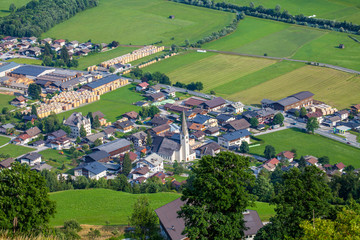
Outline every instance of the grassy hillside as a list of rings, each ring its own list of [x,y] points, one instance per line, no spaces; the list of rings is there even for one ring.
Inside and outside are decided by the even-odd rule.
[[[100,0],[98,6],[80,13],[68,20],[56,26],[41,37],[49,37],[62,38],[71,40],[86,41],[90,39],[94,42],[110,42],[114,40],[118,41],[123,44],[149,44],[160,41],[167,45],[174,43],[183,43],[186,38],[193,42],[218,30],[230,23],[234,17],[234,14],[175,3],[164,0]],[[169,15],[174,15],[176,19],[169,19]]]
[[[327,156],[330,158],[330,163],[333,164],[337,163],[342,162],[346,165],[352,165],[356,168],[360,168],[360,162],[357,160],[360,159],[360,150],[347,145],[347,144],[338,142],[318,135],[312,135],[305,133],[298,129],[294,128],[280,131],[259,136],[260,139],[264,140],[264,144],[261,144],[261,146],[255,147],[250,148],[250,153],[256,154],[263,155],[264,150],[266,145],[271,145],[275,147],[277,153],[288,150],[289,151],[295,148],[297,151],[298,156],[311,155],[318,157]]]
[[[50,194],[50,198],[56,201],[57,207],[57,212],[54,219],[49,223],[53,226],[57,226],[62,225],[65,220],[76,219],[80,224],[105,225],[106,221],[110,222],[110,225],[128,225],[128,218],[131,214],[133,210],[133,205],[138,196],[145,195],[149,197],[152,208],[154,209],[158,208],[180,197],[181,195],[174,193],[168,193],[164,192],[153,194],[132,194],[104,189],[90,189],[88,190],[74,190],[52,193]],[[273,207],[266,203],[256,202],[256,206],[250,208],[258,211],[260,218],[264,221],[268,221],[270,216],[274,215]]]
[[[268,8],[275,8],[276,5],[280,5],[281,8],[286,10],[293,14],[302,14],[310,16],[315,14],[318,18],[322,18],[340,20],[345,20],[359,24],[360,24],[360,14],[359,10],[360,6],[360,2],[356,0],[297,0],[224,0],[225,2],[229,2],[240,5],[249,5],[251,1],[256,5],[254,6],[262,5]],[[217,2],[223,2],[223,0],[214,0]]]
[[[105,116],[106,120],[113,122],[120,118],[123,113],[134,110],[136,111],[141,109],[131,104],[138,101],[143,100],[142,96],[134,91],[131,90],[135,88],[132,84],[125,86],[120,88],[116,90],[105,94],[101,96],[99,101],[62,113],[58,115],[60,120],[61,118],[70,116],[74,112],[82,112],[82,114],[86,115],[91,112],[101,111]]]
[[[0,17],[6,16],[6,15],[10,14],[9,9],[10,4],[13,3],[14,3],[17,8],[19,8],[29,2],[31,0],[0,0]]]

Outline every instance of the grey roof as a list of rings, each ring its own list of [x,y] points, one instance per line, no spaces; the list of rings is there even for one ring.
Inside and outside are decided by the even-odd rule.
[[[195,123],[203,124],[210,119],[211,119],[211,117],[206,115],[197,114],[195,118],[193,120],[194,124]]]
[[[16,127],[12,124],[9,123],[7,124],[2,125],[2,128],[7,129],[15,128]]]
[[[133,122],[128,120],[129,121],[124,121],[116,124],[119,126],[119,127],[124,129],[125,128],[131,126],[135,125],[134,124]]]
[[[87,155],[86,158],[89,158],[93,160],[93,161],[97,161],[101,160],[110,156],[107,152],[101,150],[99,151],[95,151],[92,153]]]
[[[299,99],[297,100],[301,100],[314,96],[314,94],[308,91],[303,91],[298,93],[297,93],[290,96],[288,97],[293,97]]]
[[[61,88],[66,89],[70,87],[78,86],[79,83],[80,85],[81,80],[80,82],[81,76],[80,78],[78,77],[79,78],[74,78],[69,80],[65,82],[55,82],[55,84],[60,86]]]
[[[295,103],[299,101],[300,100],[294,97],[286,97],[288,98],[284,98],[276,102],[279,104],[283,106],[287,106]]]
[[[115,128],[111,127],[109,127],[103,130],[105,131],[102,131],[106,134],[113,134],[115,132]]]
[[[8,62],[10,63],[5,63],[1,65],[0,66],[0,72],[8,71],[10,69],[14,68],[18,66],[20,66],[20,64],[13,62]]]
[[[205,105],[210,108],[212,108],[220,106],[226,104],[226,102],[223,98],[219,97],[215,98],[214,98],[203,103],[203,105]]]
[[[109,83],[121,78],[121,77],[114,74],[112,75],[110,75],[106,77],[102,78],[98,80],[85,85],[86,86],[87,86],[94,89],[95,88],[96,88]]]
[[[81,165],[75,169],[84,169],[96,175],[101,173],[107,170],[107,169],[104,165],[100,163],[95,161],[95,162],[88,163]]]
[[[200,151],[201,155],[214,155],[214,152],[220,149],[221,148],[219,144],[215,142],[211,142],[209,143],[204,145],[196,149],[199,151]]]
[[[256,113],[257,114],[262,117],[265,117],[270,115],[274,115],[279,112],[271,108],[263,108],[265,109],[260,109],[255,111]]]
[[[173,151],[178,151],[180,148],[180,144],[170,139],[162,137],[155,137],[153,141],[153,151],[161,155],[170,156],[175,152]]]
[[[159,93],[150,94],[152,95],[148,96],[154,100],[155,100],[166,96],[161,92],[157,92]]]
[[[51,69],[53,68],[47,68],[39,66],[36,66],[26,65],[18,68],[11,72],[14,74],[17,74],[33,76],[36,77],[43,73],[43,72]]]
[[[54,137],[55,138],[63,137],[67,135],[65,131],[61,129],[59,130],[58,130],[49,134],[50,135]]]
[[[261,102],[261,104],[266,104],[264,105],[271,104],[275,103],[275,101],[267,99],[263,99]]]
[[[0,161],[0,167],[6,168],[10,167],[13,162],[15,162],[15,159],[13,158],[8,158],[2,161]]]
[[[247,211],[243,213],[246,228],[248,228],[244,231],[245,235],[246,236],[251,235],[255,235],[263,226],[263,224],[256,210],[245,210]]]
[[[102,150],[108,153],[109,153],[118,149],[124,147],[131,145],[131,144],[132,143],[125,139],[119,139],[112,141],[105,144],[99,146],[94,149]]]
[[[22,157],[22,159],[27,159],[33,161],[42,156],[42,155],[36,152],[31,152],[27,154]]]
[[[139,131],[141,132],[137,132],[129,136],[130,139],[134,139],[135,138],[141,140],[143,140],[147,138],[147,134],[143,131]]]
[[[248,130],[244,129],[245,130],[240,130],[236,131],[226,134],[222,135],[221,137],[228,141],[232,141],[243,137],[250,136],[251,134]]]
[[[31,169],[32,170],[34,170],[38,172],[45,170],[46,170],[50,171],[53,167],[45,163],[38,163],[34,165]]]
[[[102,132],[94,134],[93,134],[86,137],[87,140],[91,142],[95,142],[96,140],[100,138],[104,138],[105,136],[106,135]]]
[[[225,122],[232,118],[234,118],[234,116],[229,114],[221,114],[217,116],[216,119],[220,122]]]
[[[119,171],[120,169],[120,165],[115,163],[102,163],[107,170],[110,171]]]
[[[82,121],[85,121],[86,124],[90,124],[90,122],[88,118],[84,117],[81,113],[75,112],[74,112],[68,117],[70,118],[67,118],[64,124],[67,125],[71,126],[75,126],[76,127],[78,123],[81,123],[82,125]]]
[[[225,128],[236,130],[246,129],[250,127],[251,125],[247,120],[243,119],[238,119],[240,120],[235,120],[230,122],[225,125]]]

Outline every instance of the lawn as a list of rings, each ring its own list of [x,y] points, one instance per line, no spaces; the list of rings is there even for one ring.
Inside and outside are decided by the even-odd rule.
[[[11,105],[8,103],[11,101],[16,97],[14,95],[0,94],[0,109],[5,108],[3,107],[7,107],[9,109],[13,109],[16,107]]]
[[[359,5],[360,7],[359,0],[301,0],[301,2],[298,0],[226,0],[226,2],[231,2],[243,6],[247,6],[252,2],[256,5],[254,6],[262,5],[267,8],[275,8],[276,5],[280,5],[281,8],[286,10],[293,14],[303,14],[309,16],[314,14],[319,18],[335,19],[340,20],[345,20],[359,24],[360,24]],[[221,2],[224,0],[214,0],[217,2]]]
[[[113,122],[120,118],[123,113],[130,111],[137,111],[141,109],[140,107],[137,107],[131,104],[133,103],[145,99],[138,93],[134,91],[134,85],[130,84],[120,88],[114,91],[101,95],[100,100],[96,102],[87,105],[59,114],[59,119],[70,116],[74,112],[82,112],[83,115],[87,115],[89,111],[92,112],[101,111],[105,116],[106,120]]]
[[[10,140],[10,138],[9,137],[1,136],[0,137],[0,146],[1,146],[9,142]]]
[[[90,39],[94,42],[110,42],[114,40],[118,41],[123,44],[132,44],[137,45],[149,44],[162,41],[164,45],[171,45],[172,43],[183,44],[185,39],[189,39],[192,42],[209,35],[213,32],[219,30],[230,23],[234,17],[234,13],[230,13],[191,6],[163,0],[100,0],[98,6],[79,13],[70,19],[57,25],[42,35],[43,38],[48,37],[60,38],[72,40],[77,40],[81,42],[87,41]],[[174,15],[175,19],[169,19],[169,15]]]
[[[6,15],[10,14],[9,7],[11,3],[14,3],[17,8],[19,8],[29,2],[31,1],[29,0],[0,0],[0,17],[6,16]]]
[[[255,147],[250,148],[250,153],[254,154],[263,155],[264,150],[266,145],[271,145],[275,147],[277,153],[287,150],[296,149],[298,156],[311,155],[316,157],[329,156],[331,164],[342,162],[346,165],[352,165],[356,168],[360,168],[360,150],[339,142],[317,135],[312,135],[305,133],[298,129],[293,128],[262,135],[257,137],[261,139],[265,142],[261,146]]]
[[[180,194],[163,192],[154,194],[133,194],[105,189],[89,189],[87,190],[72,190],[53,193],[50,194],[50,198],[56,201],[57,211],[55,218],[51,220],[50,225],[55,226],[61,226],[65,221],[73,219],[77,220],[80,224],[101,225],[105,225],[107,220],[112,225],[128,225],[128,218],[131,214],[133,210],[133,205],[136,199],[141,196],[148,196],[152,207],[154,209],[158,208],[180,197]],[[257,210],[262,220],[266,221],[274,214],[273,207],[266,203],[256,202],[256,206],[248,208]]]
[[[1,148],[0,149],[0,154],[8,154],[13,158],[19,157],[19,156],[35,150],[36,149],[22,146],[20,146],[12,144],[9,144]]]
[[[22,58],[13,58],[9,60],[6,61],[9,62],[15,62],[21,64],[37,65],[41,65],[42,63],[42,61],[38,59],[34,59]]]
[[[107,51],[104,52],[91,54],[87,56],[78,58],[79,66],[76,68],[79,70],[85,70],[90,66],[97,65],[104,61],[112,59],[131,52],[137,49],[138,48],[132,47],[117,47],[117,48]]]
[[[277,100],[300,91],[310,91],[315,94],[314,98],[324,102],[340,109],[346,108],[358,102],[358,95],[349,93],[360,91],[360,77],[355,75],[331,69],[311,66],[303,66],[287,73],[247,89],[228,96],[228,98],[234,100],[239,99],[247,104],[259,104],[263,98]]]
[[[42,155],[42,159],[48,164],[58,169],[58,170],[65,171],[71,168],[73,168],[75,167],[71,165],[72,163],[72,159],[70,154],[67,149],[62,151],[51,149],[47,149],[40,152],[38,153]],[[63,164],[65,165],[65,169],[62,169]],[[60,152],[62,152],[65,154],[60,154]]]

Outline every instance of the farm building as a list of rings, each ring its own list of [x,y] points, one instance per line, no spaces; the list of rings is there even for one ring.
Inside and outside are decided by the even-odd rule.
[[[9,62],[11,63],[0,63],[0,77],[3,77],[7,75],[7,73],[11,72],[12,71],[21,66],[21,65],[18,64],[14,62]]]
[[[25,65],[20,67],[19,67],[12,71],[9,75],[15,77],[25,77],[30,79],[34,79],[43,75],[51,73],[55,71],[55,69],[46,67],[36,66]]]
[[[102,78],[98,80],[85,85],[82,88],[86,89],[93,92],[97,95],[101,95],[107,92],[109,92],[114,90],[128,83],[128,79],[120,77],[116,75],[109,75],[109,76]]]
[[[304,91],[292,95],[282,99],[270,105],[273,109],[283,111],[287,111],[294,108],[298,109],[302,107],[307,107],[313,104],[313,98],[314,94],[308,91]]]

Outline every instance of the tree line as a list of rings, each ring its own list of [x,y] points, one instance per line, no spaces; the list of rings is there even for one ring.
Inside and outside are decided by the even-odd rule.
[[[50,48],[52,47],[48,44],[50,43],[45,43],[44,51],[42,55],[41,56],[42,60],[42,64],[43,66],[62,67],[67,67],[69,68],[78,66],[78,60],[74,59],[75,58],[71,59],[71,58],[66,47],[64,46],[60,49],[60,54],[56,54],[58,53]]]
[[[24,6],[13,10],[11,14],[0,19],[0,34],[21,37],[29,37],[34,36],[38,37],[45,32],[57,24],[62,22],[70,18],[80,12],[98,5],[98,0],[75,0],[77,1],[69,0],[32,0]]]
[[[288,23],[307,26],[316,28],[320,28],[330,30],[342,32],[346,32],[360,35],[360,25],[354,24],[352,22],[331,20],[327,19],[311,18],[308,17],[303,14],[295,15],[290,14],[287,10],[280,11],[282,10],[278,4],[274,9],[264,7],[261,5],[255,7],[254,3],[252,3],[248,6],[241,6],[229,3],[224,2],[218,3],[214,3],[213,1],[209,0],[204,1],[200,0],[172,0],[172,1],[186,4],[209,8],[224,11],[237,12],[238,18],[244,14],[246,15]]]

